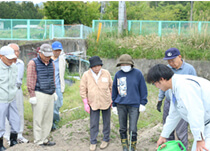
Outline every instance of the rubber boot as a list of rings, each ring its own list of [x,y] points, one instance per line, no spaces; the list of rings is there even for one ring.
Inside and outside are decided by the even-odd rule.
[[[128,142],[127,135],[125,134],[120,134],[121,138],[122,148],[123,146],[123,151],[128,151]]]
[[[3,145],[3,137],[1,137],[0,140],[0,151],[5,151],[6,149]]]
[[[17,133],[11,133],[10,136],[10,147],[14,146],[14,145],[18,144],[17,139]]]
[[[137,137],[138,136],[132,136],[131,145],[131,151],[136,151]]]

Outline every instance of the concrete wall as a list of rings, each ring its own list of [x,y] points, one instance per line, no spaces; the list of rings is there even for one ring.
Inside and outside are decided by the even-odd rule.
[[[36,49],[36,48],[41,46],[44,43],[52,44],[57,39],[52,40],[42,41],[35,42],[27,41],[20,41],[8,40],[0,41],[0,47],[7,45],[10,43],[17,43],[20,47],[21,52],[20,57],[20,59],[24,60],[25,63],[29,63],[27,62],[34,57],[36,53],[37,52],[32,49]],[[85,56],[86,56],[87,45],[85,40],[81,39],[61,39],[57,40],[60,41],[62,43],[65,53],[68,53],[78,51],[83,51]]]
[[[162,59],[150,60],[144,59],[135,59],[134,62],[135,63],[134,67],[141,70],[145,78],[147,74],[147,73],[150,68],[156,64],[160,63],[164,64],[168,64],[166,63],[168,62]],[[210,66],[210,61],[200,61],[184,60],[194,66],[195,69],[197,73],[197,75],[205,78],[210,80],[210,69],[209,64]],[[103,61],[103,68],[109,70],[112,76],[121,68],[117,67],[116,68],[117,60],[115,59],[102,59]]]

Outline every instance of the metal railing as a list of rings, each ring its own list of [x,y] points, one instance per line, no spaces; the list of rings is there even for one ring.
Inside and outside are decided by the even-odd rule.
[[[127,28],[128,32],[132,32],[133,34],[142,35],[156,34],[160,36],[165,35],[172,33],[180,35],[182,34],[184,35],[188,35],[194,33],[205,33],[210,34],[210,22],[208,21],[155,21],[137,20],[128,20],[127,23],[128,24]],[[93,20],[92,23],[92,29],[93,31],[97,31],[98,29],[99,23],[102,23],[102,32],[117,31],[118,31],[118,20]]]
[[[0,40],[40,40],[49,39],[50,37],[50,27],[53,23],[53,25],[58,24],[62,26],[64,25],[64,20],[57,20],[39,19],[0,19]]]
[[[52,37],[51,35],[50,39],[56,38],[61,39],[65,38],[65,39],[69,38],[67,39],[86,39],[88,35],[92,32],[92,28],[89,27],[81,24],[82,25],[66,25],[62,26],[58,25],[51,25],[51,29]]]

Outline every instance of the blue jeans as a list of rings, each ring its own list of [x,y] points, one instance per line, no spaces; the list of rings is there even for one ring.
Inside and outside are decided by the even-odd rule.
[[[129,116],[129,134],[130,134],[132,130],[132,136],[137,137],[137,124],[139,116],[139,108],[132,107],[128,105],[117,104],[118,115],[119,119],[120,129],[119,131],[121,135],[126,135],[127,137],[127,120]]]
[[[53,123],[53,128],[57,128],[56,123],[58,123],[60,120],[59,109],[62,107],[63,103],[63,95],[60,88],[56,88],[56,93],[58,97],[58,98],[54,103],[54,108]]]

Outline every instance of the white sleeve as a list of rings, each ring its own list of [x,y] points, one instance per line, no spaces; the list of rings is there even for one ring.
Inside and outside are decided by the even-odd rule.
[[[176,127],[179,122],[181,119],[180,115],[177,111],[172,101],[170,101],[169,115],[168,115],[166,119],[166,123],[164,125],[163,130],[161,134],[161,136],[165,138],[169,138],[170,135]]]
[[[187,119],[189,123],[190,127],[191,130],[194,137],[194,140],[197,141],[202,140],[202,136],[205,140],[204,131],[204,118],[205,110],[203,104],[201,92],[201,87],[195,82],[191,82],[193,81],[185,80],[187,81],[184,86],[185,87],[180,87],[178,92],[181,97],[180,97],[182,100],[187,110]]]

